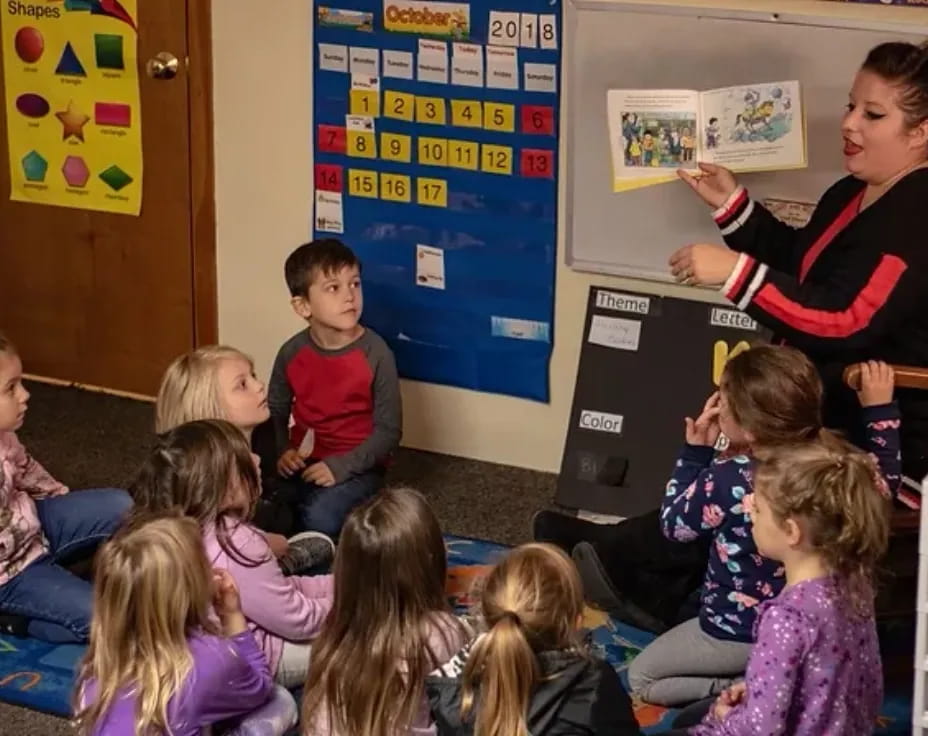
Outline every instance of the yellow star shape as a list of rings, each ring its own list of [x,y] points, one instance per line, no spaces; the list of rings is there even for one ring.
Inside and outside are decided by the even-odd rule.
[[[69,101],[66,111],[55,112],[56,117],[60,120],[63,126],[62,140],[66,140],[72,136],[83,142],[84,139],[83,127],[90,121],[90,117],[79,110],[73,101]]]

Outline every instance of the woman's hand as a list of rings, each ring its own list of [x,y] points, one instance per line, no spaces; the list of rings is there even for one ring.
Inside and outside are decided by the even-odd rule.
[[[701,172],[695,175],[682,169],[677,171],[679,177],[689,185],[693,191],[714,209],[721,207],[734,192],[738,185],[733,173],[728,168],[701,162],[697,164]]]
[[[672,274],[677,282],[689,285],[719,286],[725,283],[736,265],[739,255],[724,246],[709,244],[692,244],[678,250],[670,257],[669,262]]]

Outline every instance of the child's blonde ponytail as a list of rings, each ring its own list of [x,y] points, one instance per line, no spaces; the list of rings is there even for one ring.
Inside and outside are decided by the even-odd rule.
[[[475,684],[478,679],[480,684],[480,701],[475,720],[474,736],[494,736],[506,734],[513,736],[528,736],[526,716],[532,691],[540,676],[537,658],[527,639],[518,615],[507,610],[475,645],[465,669],[462,703],[462,713],[466,719],[474,710]]]
[[[582,585],[573,562],[560,550],[552,545],[533,543],[515,549],[492,570],[482,591],[480,609],[488,631],[477,640],[468,659],[463,678],[462,719],[474,721],[474,736],[528,736],[528,712],[533,691],[543,676],[537,654],[546,651],[570,649],[583,652],[577,632],[583,609]]]

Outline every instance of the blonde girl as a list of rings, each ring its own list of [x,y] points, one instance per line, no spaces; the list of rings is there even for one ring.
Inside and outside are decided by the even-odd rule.
[[[581,630],[583,597],[580,579],[573,564],[563,551],[551,545],[534,543],[517,548],[493,569],[486,581],[478,610],[487,630],[426,680],[439,734],[490,736],[552,736],[556,734],[611,734],[625,736],[640,734],[629,699],[612,667],[591,653]]]
[[[80,736],[165,733],[174,736],[198,736],[216,721],[239,720],[232,733],[279,736],[296,722],[296,704],[284,688],[275,689],[268,665],[242,615],[238,592],[227,572],[211,570],[204,553],[199,527],[192,519],[166,515],[137,518],[102,547],[98,556],[90,645],[79,671],[75,720]],[[214,624],[210,615],[211,603],[220,623]]]
[[[317,632],[331,605],[332,576],[284,576],[263,534],[250,523],[259,492],[258,474],[244,434],[228,422],[217,420],[203,420],[183,424],[159,436],[132,489],[137,508],[154,512],[176,509],[198,522],[210,564],[215,568],[227,570],[239,588],[245,617],[259,644],[267,656],[275,679],[288,688],[303,682],[308,667],[309,641]]]
[[[61,565],[67,560],[74,561],[76,555],[88,558],[118,527],[131,506],[131,500],[124,490],[100,489],[71,493],[68,487],[54,478],[24,447],[16,434],[25,421],[30,395],[23,383],[23,366],[15,346],[0,332],[0,631],[21,636],[28,635],[55,643],[87,642],[91,625],[92,586]]]
[[[232,347],[220,345],[202,347],[176,358],[164,373],[158,394],[155,412],[155,430],[160,434],[186,422],[204,419],[225,419],[240,429],[250,442],[254,429],[269,419],[269,413],[265,385],[255,376],[253,361],[249,356]]]
[[[464,628],[451,613],[445,596],[446,552],[438,521],[423,496],[410,488],[388,489],[352,511],[342,530],[334,564],[335,596],[333,607],[313,647],[313,654],[303,702],[304,735],[386,736],[435,733],[423,685],[427,673],[450,658],[464,641]]]
[[[760,554],[784,564],[787,585],[778,597],[759,606],[756,642],[747,667],[746,681],[726,691],[703,722],[690,733],[700,736],[731,736],[748,733],[790,734],[794,736],[872,733],[882,698],[882,673],[873,609],[872,573],[887,547],[889,528],[889,503],[880,492],[881,482],[872,459],[839,439],[778,449],[765,458],[757,470],[754,495],[749,499],[753,536]]]
[[[253,361],[249,356],[232,347],[221,345],[200,347],[175,359],[164,373],[158,394],[155,411],[156,433],[163,433],[187,422],[209,419],[224,419],[240,429],[251,446],[255,429],[266,422],[270,416],[265,385],[255,375]],[[296,535],[287,540],[294,530],[294,501],[287,497],[287,488],[267,488],[255,507],[254,525],[265,532],[272,549],[280,559],[286,573],[298,572],[329,563],[334,552],[333,541],[322,533],[312,532]]]

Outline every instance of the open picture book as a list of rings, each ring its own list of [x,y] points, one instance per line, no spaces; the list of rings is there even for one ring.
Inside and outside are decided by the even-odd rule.
[[[700,92],[689,90],[610,90],[607,94],[608,123],[613,169],[613,190],[618,192],[677,179],[676,169],[697,170],[697,162],[714,163],[739,172],[803,168],[807,165],[805,128],[799,81],[786,81],[728,87]]]

